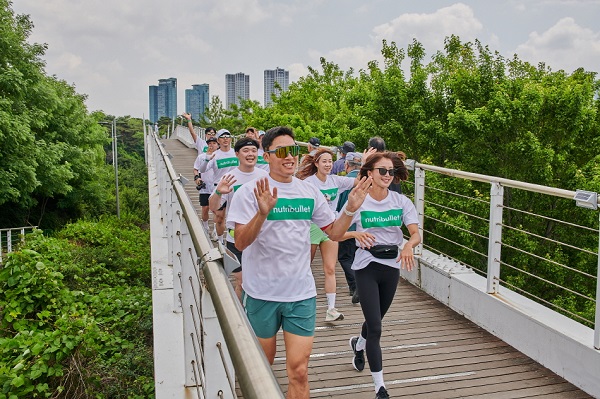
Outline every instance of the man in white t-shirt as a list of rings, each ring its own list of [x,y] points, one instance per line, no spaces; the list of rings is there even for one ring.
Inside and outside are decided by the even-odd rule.
[[[226,129],[220,129],[216,135],[217,140],[220,148],[210,156],[207,156],[204,163],[199,168],[200,174],[208,171],[212,171],[214,184],[213,191],[217,184],[225,174],[230,172],[238,166],[239,162],[234,150],[231,147],[232,134]],[[226,203],[222,208],[214,212],[215,218],[216,234],[222,241],[222,236],[225,230],[225,211]]]
[[[208,200],[210,210],[214,212],[221,208],[226,202],[229,209],[233,201],[235,192],[244,184],[248,182],[269,175],[266,171],[255,167],[257,162],[259,145],[257,141],[249,137],[245,137],[238,140],[234,146],[234,150],[239,162],[239,166],[232,171],[223,176],[210,196]],[[234,289],[241,301],[242,287],[242,252],[235,247],[234,232],[234,226],[226,226],[228,229],[226,236],[226,245],[229,250],[236,255],[240,263],[240,267],[232,271],[235,280]]]
[[[294,177],[298,160],[299,148],[295,141],[293,131],[286,127],[276,127],[269,130],[263,137],[264,156],[270,167],[269,176],[246,184],[238,189],[227,216],[227,224],[234,227],[235,245],[242,253],[244,267],[243,296],[242,301],[250,322],[269,361],[272,365],[276,352],[276,338],[279,328],[283,329],[286,352],[286,369],[288,373],[288,398],[309,398],[308,363],[312,348],[316,316],[316,288],[310,265],[310,245],[309,236],[311,220],[334,240],[340,240],[348,228],[354,211],[360,207],[368,191],[372,178],[365,178],[351,191],[345,211],[337,219],[322,195],[316,187]]]
[[[187,126],[199,155],[206,152],[208,148],[207,143],[204,139],[198,136],[194,129],[192,121],[191,114],[187,113],[181,114],[187,121]],[[215,136],[216,132],[214,127],[207,127],[204,132],[206,139],[210,138]]]
[[[258,134],[258,139],[257,139],[259,143],[258,158],[256,167],[262,169],[263,169],[268,172],[269,170],[269,165],[264,159],[264,150],[262,146],[262,139],[265,134],[265,131],[259,129]]]
[[[205,158],[212,155],[219,147],[215,137],[207,137],[207,152],[199,154],[194,163],[194,179],[199,192],[199,200],[201,207],[201,217],[203,225],[208,232],[209,228],[208,223],[209,217],[209,197],[212,192],[214,186],[213,175],[212,171],[206,171],[202,173],[199,172],[200,165],[205,164]]]

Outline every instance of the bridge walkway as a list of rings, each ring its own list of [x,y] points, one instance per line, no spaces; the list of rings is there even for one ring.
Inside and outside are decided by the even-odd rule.
[[[382,348],[386,386],[392,398],[437,399],[466,398],[530,398],[559,399],[592,398],[591,396],[444,305],[411,284],[401,279],[394,302],[383,321]],[[360,305],[352,305],[341,266],[337,267],[337,308],[345,315],[345,319],[334,324],[325,322],[326,302],[324,287],[324,277],[320,255],[318,251],[312,266],[318,291],[317,302],[318,313],[314,345],[309,366],[311,398],[366,399],[375,396],[368,364],[363,372],[357,372],[351,365],[352,354],[348,343],[349,337],[358,334],[363,320]],[[165,148],[173,157],[172,161],[176,171],[192,181],[196,151],[187,147],[177,140],[164,140]],[[287,390],[283,337],[280,331],[278,339],[278,354],[272,367],[283,391]],[[197,192],[193,184],[186,184],[186,190],[200,214]]]

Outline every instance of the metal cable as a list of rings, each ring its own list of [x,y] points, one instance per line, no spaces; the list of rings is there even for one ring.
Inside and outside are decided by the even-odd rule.
[[[226,375],[227,378],[234,398],[238,398],[237,397],[235,386],[235,381],[232,377],[227,366],[226,361],[222,347],[222,343],[217,341],[216,345],[218,349]]]
[[[596,302],[595,299],[586,296],[580,293],[570,289],[566,287],[560,286],[559,284],[555,283],[543,278],[521,269],[500,260],[500,264],[507,266],[514,270],[525,274],[529,276],[549,284],[556,287],[564,290],[580,297],[590,301]]]
[[[517,248],[505,243],[501,243],[502,246],[509,248],[524,254],[529,255],[540,260],[548,262],[560,267],[562,267],[572,271],[597,280],[597,277],[585,272],[568,266],[549,259],[544,258],[536,254],[531,253],[527,251]]]
[[[503,208],[530,215],[530,216],[534,216],[560,223],[574,227],[576,227],[588,230],[599,234],[600,230],[596,229],[585,226],[579,225],[565,221],[533,213],[527,211],[509,207],[507,206],[503,206]]]
[[[597,253],[589,251],[589,250],[577,247],[569,244],[546,237],[533,233],[529,232],[510,226],[503,224],[502,225],[502,226],[512,230],[516,231],[545,240],[561,245],[574,249],[590,254],[595,256],[599,255]]]
[[[460,227],[433,217],[431,216],[424,216],[427,218],[438,222],[456,229],[478,237],[486,240],[489,238],[488,237],[468,230],[464,228]]]
[[[461,211],[457,209],[448,207],[440,204],[424,200],[424,203],[432,205],[452,211],[471,217],[487,222],[489,221],[489,218],[486,218],[476,215]]]
[[[593,324],[593,321],[586,318],[582,316],[572,312],[557,305],[542,298],[532,294],[526,291],[499,278],[495,278],[496,280],[501,282],[506,286],[527,296],[535,299],[549,306],[562,311],[570,315],[583,321],[588,323]]]

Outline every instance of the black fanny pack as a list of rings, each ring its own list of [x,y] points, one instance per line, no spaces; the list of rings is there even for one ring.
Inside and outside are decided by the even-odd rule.
[[[376,245],[365,250],[369,251],[375,258],[384,259],[396,259],[398,256],[398,245]]]

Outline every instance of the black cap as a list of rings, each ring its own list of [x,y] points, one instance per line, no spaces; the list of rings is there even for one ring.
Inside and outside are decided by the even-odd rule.
[[[355,144],[349,141],[345,141],[342,146],[338,147],[339,151],[345,154],[349,153],[350,152],[354,152],[355,150]]]
[[[212,142],[218,142],[216,138],[213,136],[214,137],[209,137],[206,141],[207,143]]]
[[[319,147],[320,145],[320,141],[317,137],[313,137],[309,140],[309,144],[310,144],[315,147]]]

